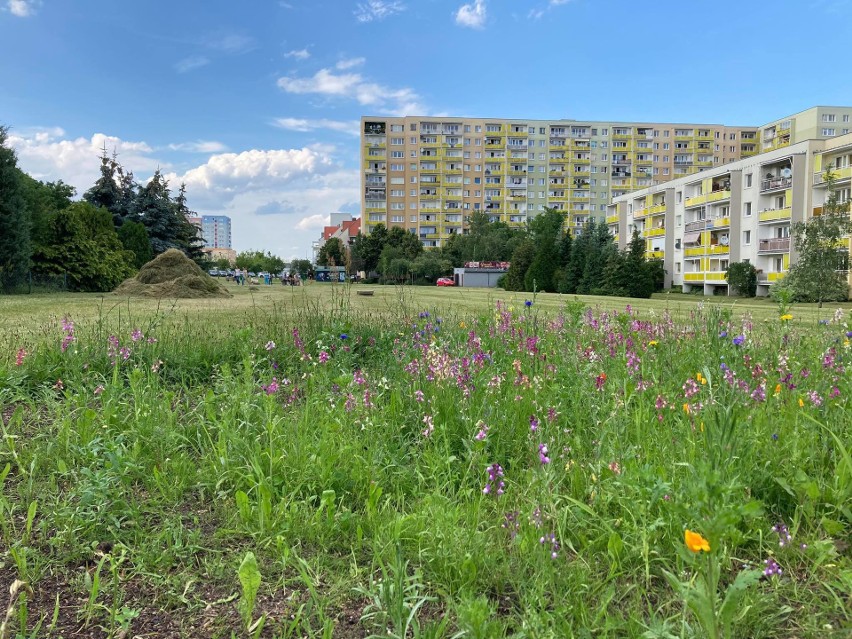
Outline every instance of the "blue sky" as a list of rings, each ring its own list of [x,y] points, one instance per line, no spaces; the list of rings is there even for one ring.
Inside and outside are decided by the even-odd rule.
[[[852,38],[852,0],[788,0],[775,2],[679,0],[257,0],[246,2],[69,0],[0,0],[0,123],[10,126],[21,167],[42,180],[63,179],[83,191],[97,178],[99,148],[105,143],[143,181],[159,166],[175,187],[186,180],[191,206],[200,213],[231,215],[235,248],[270,250],[286,258],[305,256],[329,211],[359,212],[358,120],[364,114],[440,114],[503,117],[695,122],[755,125],[819,104],[852,105],[852,87],[844,52]]]

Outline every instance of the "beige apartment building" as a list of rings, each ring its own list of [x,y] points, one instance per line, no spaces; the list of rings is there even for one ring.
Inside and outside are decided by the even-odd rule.
[[[702,172],[616,197],[608,210],[607,223],[623,249],[636,230],[645,241],[647,258],[663,259],[666,275],[666,286],[680,287],[687,292],[699,287],[707,295],[728,291],[725,271],[731,262],[751,262],[758,270],[758,295],[767,295],[771,284],[783,278],[797,257],[791,234],[791,225],[821,214],[827,195],[825,172],[830,169],[836,180],[835,188],[841,202],[852,201],[852,132],[831,138],[800,141]]]
[[[759,148],[761,152],[782,148],[805,140],[820,139],[826,139],[852,133],[852,107],[815,106],[796,114],[785,117],[760,127],[760,144]]]
[[[493,219],[520,226],[548,206],[564,212],[570,230],[578,231],[590,218],[602,219],[612,198],[729,163],[759,153],[759,128],[703,124],[628,123],[563,120],[527,120],[437,117],[388,117],[366,116],[361,118],[362,218],[366,233],[379,224],[402,227],[418,235],[425,247],[439,247],[454,234],[465,233],[470,216],[479,211]]]

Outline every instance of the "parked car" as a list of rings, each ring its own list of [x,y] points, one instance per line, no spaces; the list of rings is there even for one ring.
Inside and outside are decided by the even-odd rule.
[[[441,277],[436,282],[437,286],[442,287],[451,287],[455,286],[455,282],[454,282],[453,278],[445,277]]]
[[[216,269],[210,269],[208,272],[209,275],[213,277],[215,277],[219,275],[219,271]]]

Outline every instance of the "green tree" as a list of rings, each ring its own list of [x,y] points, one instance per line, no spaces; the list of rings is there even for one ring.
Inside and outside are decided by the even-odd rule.
[[[506,276],[505,285],[507,290],[514,291],[521,291],[525,290],[525,279],[527,272],[535,257],[536,253],[536,248],[535,243],[528,239],[521,243],[515,250],[511,257],[511,263]]]
[[[828,169],[825,173],[827,197],[821,214],[805,222],[796,223],[792,229],[798,256],[788,275],[790,287],[796,299],[803,301],[817,302],[820,308],[825,301],[846,301],[849,292],[846,277],[848,266],[848,240],[843,238],[852,228],[849,217],[849,202],[841,203],[835,188],[835,177]]]
[[[153,258],[153,255],[147,231],[143,224],[131,220],[127,220],[117,229],[117,234],[124,248],[134,254],[133,265],[137,270]]]
[[[578,290],[582,279],[586,264],[586,259],[592,235],[591,230],[593,223],[589,221],[585,226],[574,238],[571,245],[571,250],[568,263],[565,267],[564,286],[562,292],[571,294],[582,292]]]
[[[442,257],[440,253],[436,251],[426,251],[412,262],[411,269],[414,276],[422,279],[429,283],[434,283],[438,278],[452,273],[452,265],[450,261]]]
[[[604,222],[596,223],[592,220],[587,224],[588,234],[588,240],[585,253],[585,262],[581,279],[576,290],[581,294],[592,294],[603,289],[603,271],[611,249],[614,243],[607,226]]]
[[[308,278],[311,273],[313,273],[313,266],[309,260],[305,259],[298,259],[291,262],[290,267],[291,273],[298,273],[303,279]]]
[[[347,249],[343,243],[339,238],[334,237],[327,239],[320,249],[317,256],[317,264],[324,266],[346,266],[347,262]]]
[[[179,246],[186,254],[190,258],[197,263],[209,263],[207,257],[202,250],[204,243],[200,229],[189,221],[189,217],[198,217],[197,213],[189,209],[187,204],[186,189],[185,183],[181,183],[177,196],[174,202],[179,223],[178,238]]]
[[[189,223],[171,199],[167,181],[163,177],[158,169],[150,181],[144,186],[140,188],[134,203],[134,212],[136,219],[145,225],[150,241],[152,250],[155,256],[171,248],[176,248],[188,254],[189,250],[187,243],[187,231],[186,227]]]
[[[17,158],[14,150],[7,146],[8,128],[0,126],[0,289],[9,290],[24,282],[29,269],[31,255],[30,224],[21,182],[21,174],[17,167]]]
[[[135,255],[130,251],[125,250],[115,231],[112,216],[106,209],[95,207],[82,200],[52,214],[49,221],[49,242],[33,256],[38,266],[38,272],[51,275],[65,274],[70,290],[109,292],[132,274]]]
[[[423,247],[421,242],[415,234],[398,227],[392,227],[388,233],[385,249],[389,246],[399,249],[402,256],[409,260],[415,260],[423,251]]]
[[[638,231],[634,230],[631,240],[626,253],[624,262],[625,266],[622,276],[622,281],[629,297],[644,298],[649,298],[656,289],[656,277],[657,264],[647,261],[645,255],[646,242],[641,237]],[[659,265],[663,264],[659,260]]]
[[[368,235],[359,232],[355,239],[351,248],[351,262],[353,270],[360,271],[364,271],[369,277],[369,274],[377,271],[380,257],[388,238],[388,231],[384,225],[380,224],[375,226],[372,232]]]
[[[22,172],[20,174],[22,188],[31,227],[31,240],[33,252],[45,244],[49,218],[52,213],[70,206],[75,193],[75,188],[61,181],[44,183],[37,180]]]
[[[528,292],[533,290],[555,292],[556,288],[553,281],[554,274],[561,265],[560,252],[564,217],[562,213],[552,208],[546,208],[544,212],[531,219],[529,223],[530,236],[536,247],[535,255],[524,277],[524,287]]]
[[[109,157],[105,145],[101,157],[100,176],[92,187],[84,193],[83,199],[94,206],[106,209],[113,215],[113,220],[116,227],[122,224],[128,212],[122,209],[123,195],[120,180],[120,168],[115,155]]]
[[[757,288],[757,270],[753,264],[745,262],[735,262],[730,264],[726,271],[727,275],[727,281],[731,289],[735,294],[746,297],[755,297]]]

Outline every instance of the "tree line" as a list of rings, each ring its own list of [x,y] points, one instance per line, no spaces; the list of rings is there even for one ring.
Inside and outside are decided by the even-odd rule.
[[[564,215],[555,209],[546,209],[520,229],[498,221],[493,222],[483,213],[472,214],[468,234],[453,234],[442,247],[426,251],[416,236],[399,227],[388,229],[379,224],[369,235],[360,234],[355,238],[350,251],[336,238],[328,240],[318,256],[318,264],[346,265],[353,271],[378,274],[384,281],[433,283],[439,277],[452,274],[453,267],[462,267],[466,262],[507,261],[512,263],[502,283],[506,290],[645,297],[662,288],[664,274],[661,260],[645,260],[645,242],[635,233],[626,251],[619,250],[605,223],[589,221],[575,238],[564,227]]]
[[[77,190],[62,181],[44,182],[36,180],[19,169],[15,152],[7,145],[8,129],[0,126],[0,290],[7,292],[17,290],[31,278],[61,277],[69,290],[109,292],[150,259],[170,248],[178,248],[200,264],[204,261],[198,229],[186,219],[192,214],[187,205],[185,185],[181,185],[176,196],[172,196],[167,181],[158,169],[145,185],[136,182],[132,172],[122,167],[115,156],[108,156],[105,149],[101,159],[100,176],[79,202],[74,200]]]

